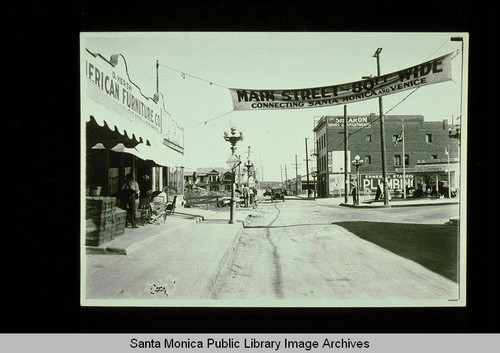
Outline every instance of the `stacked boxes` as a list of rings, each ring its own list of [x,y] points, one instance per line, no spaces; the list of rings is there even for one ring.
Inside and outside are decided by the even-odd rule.
[[[116,198],[112,197],[92,197],[86,197],[86,245],[91,246],[98,246],[113,239],[118,235],[124,234],[124,221],[122,230],[121,226],[121,220],[123,212],[122,210],[116,211]],[[114,216],[117,212],[120,216]]]
[[[119,236],[123,234],[125,229],[127,212],[126,211],[119,208],[116,208],[115,212],[113,214],[115,231],[114,236],[115,237]]]
[[[114,212],[116,205],[116,199],[117,198],[113,197],[89,196],[91,197],[86,197],[86,219],[97,217],[103,214],[108,214]]]

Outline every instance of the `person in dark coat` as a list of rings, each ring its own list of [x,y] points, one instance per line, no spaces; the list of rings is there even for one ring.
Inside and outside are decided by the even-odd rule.
[[[138,183],[134,179],[133,174],[127,174],[125,183],[123,187],[123,191],[122,196],[126,197],[127,203],[127,212],[132,224],[132,228],[138,228],[136,221],[136,210],[137,212],[136,203],[136,199],[139,199],[140,191]]]
[[[377,188],[375,196],[375,201],[378,201],[380,199],[381,193],[381,188],[379,184],[377,187]]]
[[[358,195],[357,194],[357,190],[356,186],[353,186],[352,192],[353,200],[353,205],[356,205],[357,203],[357,199]]]

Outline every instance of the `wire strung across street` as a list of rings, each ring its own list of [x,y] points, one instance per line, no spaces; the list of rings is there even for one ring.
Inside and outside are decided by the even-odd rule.
[[[158,65],[181,74],[184,79],[186,76],[191,77],[198,80],[226,89],[230,89],[229,87],[219,84],[213,81],[207,80],[197,76],[170,67],[162,64]],[[215,120],[234,112],[234,108],[231,110],[215,117],[192,126],[187,129],[201,125],[206,125],[207,123]],[[390,112],[402,103],[420,88],[420,86],[413,90],[400,101],[389,110],[382,114],[382,116],[386,116]],[[449,42],[447,40],[431,54],[427,57],[426,61],[431,57],[437,52],[445,45]],[[347,136],[349,137],[361,131],[367,127],[361,127],[361,128],[350,134]],[[455,58],[459,54],[460,50],[457,50],[457,52],[451,59]],[[342,143],[335,147],[335,149],[341,146],[344,143]]]
[[[184,72],[180,70],[175,69],[162,64],[159,64],[159,66],[166,68],[179,73],[181,74],[183,78],[186,76],[188,76],[199,80],[210,84],[211,85],[215,85],[224,88],[228,89],[230,88],[223,85],[218,84],[212,81],[207,80],[191,74]]]

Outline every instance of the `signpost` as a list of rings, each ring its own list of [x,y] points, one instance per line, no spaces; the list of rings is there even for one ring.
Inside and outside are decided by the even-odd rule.
[[[235,155],[230,155],[230,156],[226,161],[226,162],[229,167],[229,168],[233,169],[233,173],[234,173],[234,169],[238,167],[241,162],[241,160]]]

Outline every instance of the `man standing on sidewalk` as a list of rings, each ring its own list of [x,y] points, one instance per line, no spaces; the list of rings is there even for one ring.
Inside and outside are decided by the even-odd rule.
[[[133,228],[138,228],[136,221],[136,199],[139,199],[140,191],[138,183],[134,179],[133,175],[129,173],[126,177],[125,183],[123,187],[124,192],[124,196],[127,202],[128,219],[129,217]]]
[[[357,205],[357,197],[358,199],[357,189],[356,185],[353,185],[352,193],[353,199],[353,205]]]
[[[248,184],[244,184],[243,189],[244,203],[245,207],[249,207],[249,189],[247,185]]]

